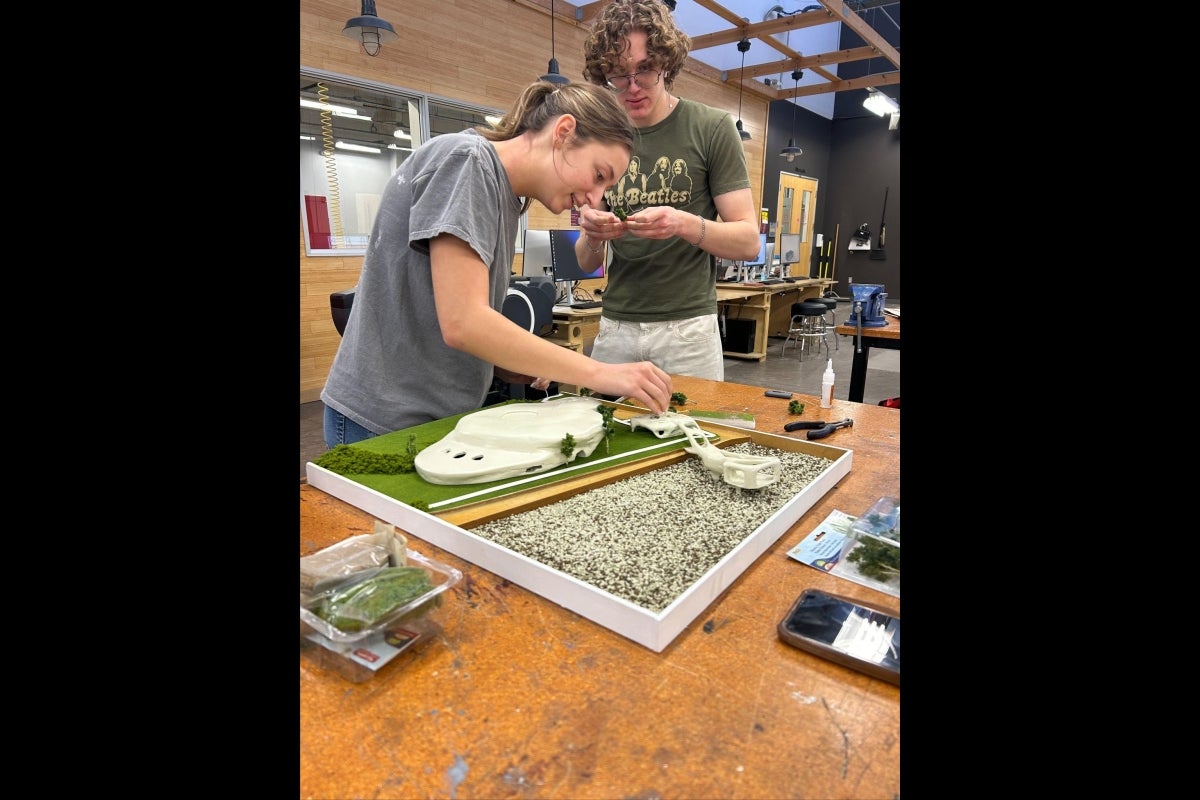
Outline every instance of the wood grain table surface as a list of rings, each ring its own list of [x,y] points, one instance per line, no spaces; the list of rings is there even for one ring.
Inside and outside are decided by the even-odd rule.
[[[803,588],[814,587],[899,609],[899,599],[798,563],[786,553],[834,509],[860,515],[883,495],[900,496],[900,410],[835,400],[831,409],[819,409],[815,395],[795,395],[806,407],[800,418],[788,414],[788,400],[763,397],[764,388],[674,376],[674,390],[686,394],[691,407],[756,413],[757,429],[801,439],[806,431],[784,434],[783,424],[794,419],[856,420],[821,442],[854,451],[852,470],[659,654],[439,548],[411,536],[408,547],[464,572],[434,616],[443,629],[438,636],[403,654],[368,681],[356,684],[302,656],[300,663],[300,796],[304,798],[721,798],[899,798],[900,788],[900,689],[781,643],[775,627]],[[300,556],[372,529],[372,516],[303,482],[300,487]]]

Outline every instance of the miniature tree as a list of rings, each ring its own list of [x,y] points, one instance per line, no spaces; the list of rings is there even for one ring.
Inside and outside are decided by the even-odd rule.
[[[597,411],[601,414],[605,433],[605,439],[606,453],[611,454],[611,449],[610,444],[611,440],[615,434],[616,429],[614,421],[614,408],[602,404],[597,406]]]

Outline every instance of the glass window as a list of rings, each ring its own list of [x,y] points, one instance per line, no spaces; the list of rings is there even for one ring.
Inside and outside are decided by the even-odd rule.
[[[312,256],[363,255],[387,179],[425,138],[485,124],[485,116],[497,111],[430,97],[403,89],[319,71],[300,70],[300,200],[307,255]]]

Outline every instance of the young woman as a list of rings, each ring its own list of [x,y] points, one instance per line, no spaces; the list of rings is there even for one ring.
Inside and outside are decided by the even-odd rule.
[[[676,27],[667,6],[659,0],[616,0],[599,12],[586,41],[584,77],[593,84],[610,86],[624,104],[639,133],[630,168],[604,196],[604,203],[588,203],[581,211],[581,235],[575,249],[583,269],[595,269],[604,253],[603,243],[610,240],[613,253],[598,334],[591,355],[599,361],[618,362],[646,357],[669,373],[724,380],[724,361],[717,317],[715,256],[739,261],[753,259],[760,249],[759,220],[753,201],[743,145],[730,113],[672,95],[671,90],[690,49],[690,38]]]
[[[410,155],[388,181],[371,234],[351,314],[321,397],[325,407],[325,443],[331,448],[481,407],[495,373],[511,382],[532,382],[541,389],[551,380],[584,386],[604,395],[626,396],[659,414],[668,409],[672,387],[668,373],[650,363],[602,363],[538,337],[504,317],[501,310],[511,274],[519,217],[535,198],[557,215],[568,208],[600,204],[603,188],[614,184],[628,165],[636,133],[624,108],[610,89],[583,84],[559,85],[538,81],[527,88],[497,126],[434,137]]]

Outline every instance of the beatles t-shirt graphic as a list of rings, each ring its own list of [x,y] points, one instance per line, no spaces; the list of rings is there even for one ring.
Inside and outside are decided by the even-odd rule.
[[[632,158],[626,170],[614,188],[606,191],[605,197],[611,211],[622,207],[629,215],[649,206],[686,206],[692,195],[692,181],[689,175],[686,162],[682,159],[671,159],[664,154],[655,160],[652,170],[648,175],[643,172],[641,160],[637,157]]]

